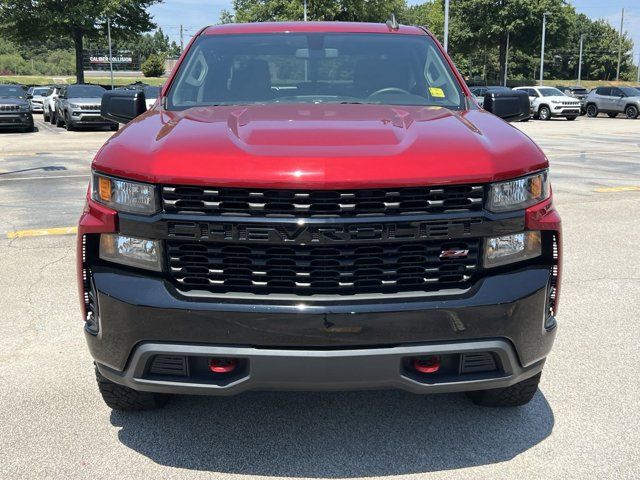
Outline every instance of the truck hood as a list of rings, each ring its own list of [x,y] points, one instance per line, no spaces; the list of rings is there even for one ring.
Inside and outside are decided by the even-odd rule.
[[[97,170],[117,176],[155,183],[270,188],[361,188],[484,182],[516,177],[546,167],[547,161],[543,153],[529,138],[512,126],[482,110],[455,112],[445,108],[365,105],[306,104],[200,107],[178,112],[154,109],[137,118],[109,140],[96,156],[93,166]]]

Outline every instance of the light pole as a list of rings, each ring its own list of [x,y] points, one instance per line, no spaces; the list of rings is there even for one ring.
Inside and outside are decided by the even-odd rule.
[[[619,81],[622,55],[622,42],[623,38],[624,18],[624,8],[622,8],[622,12],[620,29],[619,38],[619,46],[618,55],[617,68],[616,81]]]
[[[505,53],[505,62],[504,81],[504,85],[506,88],[507,84],[508,70],[509,52],[509,48],[510,32],[507,32],[506,50]]]
[[[583,45],[583,41],[585,36],[583,33],[580,37],[579,58],[578,75],[578,79],[577,84],[581,86],[581,77],[582,65]]]
[[[449,0],[445,0],[445,8],[444,29],[444,47],[445,51],[448,51],[448,40],[449,18]]]
[[[638,61],[637,78],[637,82],[640,87],[640,53],[639,55]]]
[[[307,0],[304,0],[304,16],[303,18],[306,23],[307,20]]]
[[[108,29],[108,34],[109,54],[110,76],[112,90],[114,89],[113,68],[112,48],[111,35],[110,23],[110,19],[111,18],[107,17]]]
[[[541,49],[541,53],[540,76],[540,85],[543,86],[544,64],[545,45],[546,33],[546,17],[552,13],[548,12],[544,12],[543,17],[542,38]]]

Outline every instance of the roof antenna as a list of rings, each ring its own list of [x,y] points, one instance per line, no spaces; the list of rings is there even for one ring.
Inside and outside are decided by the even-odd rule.
[[[399,30],[399,25],[396,19],[395,14],[392,13],[390,19],[386,21],[386,26],[391,30],[395,31]]]

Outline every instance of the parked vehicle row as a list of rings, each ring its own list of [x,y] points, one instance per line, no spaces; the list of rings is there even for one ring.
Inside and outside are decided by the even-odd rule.
[[[29,132],[34,130],[33,113],[42,113],[44,121],[71,131],[81,127],[107,127],[114,131],[119,129],[118,123],[106,119],[100,115],[102,97],[107,90],[99,85],[81,84],[72,85],[54,85],[28,88],[20,85],[0,85],[0,129],[8,129]],[[151,108],[159,95],[160,88],[138,82],[119,89],[144,91],[147,109]]]
[[[628,119],[636,119],[640,114],[640,86],[634,87],[598,87],[589,91],[585,88],[580,86],[560,86],[556,87],[534,86],[523,86],[512,89],[526,92],[529,96],[531,105],[531,116],[536,119],[547,120],[560,117],[572,121],[582,115],[586,114],[590,117],[596,117],[602,113],[614,118],[623,113]],[[483,107],[484,95],[491,92],[509,91],[509,87],[497,86],[474,86],[471,90],[479,104]]]

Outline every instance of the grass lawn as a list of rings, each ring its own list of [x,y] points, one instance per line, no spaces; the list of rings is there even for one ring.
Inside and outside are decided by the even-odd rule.
[[[55,76],[51,77],[43,76],[0,76],[0,84],[5,83],[16,83],[26,85],[39,85],[62,84],[66,83],[71,84],[75,83],[75,76]],[[114,84],[117,86],[127,85],[137,81],[140,81],[150,85],[162,85],[166,80],[166,78],[141,77],[120,77],[114,76]],[[90,77],[86,76],[84,82],[93,84],[110,85],[110,76],[100,77]]]

